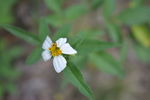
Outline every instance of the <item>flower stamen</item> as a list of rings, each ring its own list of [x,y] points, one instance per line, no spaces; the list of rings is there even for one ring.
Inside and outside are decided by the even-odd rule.
[[[54,56],[58,56],[62,54],[62,52],[59,47],[58,48],[56,43],[53,43],[51,47],[49,49],[53,57]]]

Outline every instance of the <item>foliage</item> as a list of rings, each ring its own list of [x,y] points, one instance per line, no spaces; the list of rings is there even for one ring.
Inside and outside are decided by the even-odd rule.
[[[84,79],[81,73],[77,67],[72,63],[70,63],[68,64],[68,68],[66,68],[66,70],[64,72],[65,79],[66,77],[68,80],[69,81],[80,90],[81,94],[82,93],[90,99],[93,100],[94,98],[94,96],[91,90],[87,84],[84,80]]]
[[[143,24],[150,20],[149,15],[150,17],[150,7],[146,6],[137,6],[139,7],[129,8],[128,8],[123,11],[122,11],[118,17],[119,20],[122,20],[120,21],[128,25],[141,24]]]
[[[105,72],[119,76],[120,78],[124,77],[124,73],[125,75],[123,68],[124,67],[122,67],[120,62],[115,60],[114,57],[109,54],[105,52],[97,52],[99,53],[92,54],[90,55],[90,59],[91,63],[94,63],[98,68],[99,69],[104,72]]]
[[[12,8],[17,2],[17,0],[0,0],[1,4],[0,2],[0,24],[8,24],[13,22],[14,20],[14,18],[12,14]]]
[[[20,72],[15,69],[13,65],[12,67],[12,62],[17,58],[19,57],[22,51],[20,47],[15,47],[7,49],[6,44],[4,40],[1,40],[0,43],[0,85],[1,83],[0,88],[0,99],[2,98],[3,94],[7,92],[12,92],[10,93],[14,92],[15,88],[16,90],[14,82],[19,76],[20,74]]]
[[[80,38],[80,40],[77,40],[78,42],[72,42],[76,40],[74,40],[73,40],[69,42],[75,46],[81,41],[82,48],[79,46],[77,46],[81,48],[78,49],[77,47],[79,54],[80,55],[84,55],[88,53],[89,52],[94,52],[106,50],[107,48],[111,48],[119,45],[112,43],[103,42],[96,40],[88,38]],[[70,75],[71,79],[68,77],[66,78],[69,78],[71,83],[75,83],[72,85],[75,85],[83,94],[91,99],[94,99],[93,94],[91,90],[87,84],[84,80],[82,75],[81,74],[81,73],[76,67],[70,59],[70,63],[69,61],[68,66],[69,68],[65,69],[68,71],[64,71],[65,76],[71,73],[73,76]],[[42,43],[41,41],[43,41],[43,37],[36,36],[32,36],[33,34],[28,33],[30,32],[25,32],[25,31],[19,28],[13,27],[15,26],[6,25],[2,25],[2,27],[9,31],[13,34],[21,38],[22,38],[28,42],[29,42],[26,38],[30,37],[31,43],[32,41],[36,44],[38,44],[37,46],[41,47]],[[40,59],[40,55],[42,51],[41,49],[37,48],[28,56],[27,63],[31,64]],[[67,37],[70,35],[64,33],[69,33],[70,28],[68,26],[64,26],[59,30],[53,38],[54,39],[58,38],[59,37]],[[43,30],[44,32],[47,28],[48,27],[43,27],[43,25],[40,25],[40,32],[42,32],[38,35],[41,35],[42,33]],[[122,70],[119,72],[120,70],[117,69],[119,73],[122,74]],[[43,33],[45,36],[45,38],[47,34]],[[39,23],[42,24],[43,24],[43,22]],[[80,37],[83,37],[81,36],[77,35]],[[82,35],[84,34],[79,34]],[[95,36],[97,35],[96,33]],[[73,38],[76,39],[78,38]],[[88,52],[83,52],[86,51]],[[107,72],[110,73],[112,72]],[[42,19],[41,21],[43,21]],[[117,75],[119,75],[118,73]],[[98,47],[100,48],[97,48]]]
[[[45,0],[47,7],[52,13],[42,17],[39,21],[38,34],[31,33],[17,27],[10,25],[2,24],[1,27],[5,29],[14,35],[26,41],[31,44],[35,45],[36,47],[32,52],[27,58],[26,63],[33,64],[41,58],[42,44],[46,36],[50,35],[53,41],[61,37],[67,37],[70,44],[78,51],[77,55],[67,58],[68,62],[68,66],[63,73],[65,79],[76,87],[77,87],[80,92],[91,100],[95,99],[93,91],[84,79],[84,75],[79,71],[88,67],[86,66],[89,62],[93,65],[98,69],[103,72],[123,78],[125,75],[125,71],[122,64],[123,64],[127,56],[128,50],[128,39],[132,39],[133,45],[133,49],[134,47],[138,57],[143,61],[149,61],[149,51],[150,45],[149,47],[150,40],[149,36],[150,36],[149,28],[150,14],[150,7],[143,5],[144,1],[138,0],[131,0],[132,3],[130,7],[124,9],[118,13],[114,13],[116,10],[116,0],[83,0],[78,4],[74,4],[69,6],[63,7],[65,0]],[[81,24],[84,19],[94,12],[98,11],[98,9],[102,9],[102,16],[104,21],[103,28],[97,24],[94,26],[91,25],[82,27],[74,31],[74,27],[75,23]],[[119,58],[117,59],[106,51],[110,48],[116,48],[119,52]],[[129,35],[124,35],[122,26],[126,26],[131,30]],[[110,41],[106,41],[106,40],[102,38],[106,36],[109,37]],[[49,30],[49,26],[56,31],[54,33],[53,30]],[[94,18],[90,19],[94,21]]]

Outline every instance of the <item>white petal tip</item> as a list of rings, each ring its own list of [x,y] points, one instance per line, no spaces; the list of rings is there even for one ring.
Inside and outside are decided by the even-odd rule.
[[[63,66],[60,65],[60,67],[59,65],[60,69],[56,69],[54,70],[58,73],[60,73],[66,68],[66,64]]]
[[[45,62],[47,61],[51,58],[51,54],[46,50],[42,52],[42,57]]]
[[[78,51],[74,50],[74,54],[77,54],[77,52]]]
[[[76,54],[78,52],[76,50],[71,47],[69,43],[65,43],[67,44],[64,44],[61,48],[63,54],[70,54],[68,55]]]
[[[46,50],[51,46],[52,42],[52,41],[48,35],[44,41],[43,46],[42,44],[42,48]]]
[[[61,73],[63,71],[56,71],[55,69],[56,73]]]
[[[58,47],[60,47],[66,43],[67,42],[67,38],[59,38],[56,42]]]
[[[64,57],[60,55],[61,56],[58,56],[54,57],[53,63],[55,71],[58,73],[62,72],[65,68],[67,64],[67,63]]]

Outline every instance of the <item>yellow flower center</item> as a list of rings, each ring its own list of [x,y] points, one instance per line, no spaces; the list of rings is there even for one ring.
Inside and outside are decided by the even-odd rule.
[[[53,56],[57,56],[62,54],[62,52],[59,47],[58,48],[56,43],[53,43],[51,47],[49,49],[52,55]]]

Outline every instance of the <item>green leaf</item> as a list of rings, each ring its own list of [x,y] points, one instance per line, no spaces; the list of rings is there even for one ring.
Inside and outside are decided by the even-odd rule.
[[[57,40],[58,38],[67,37],[68,37],[68,35],[71,30],[71,25],[65,25],[59,29],[55,34],[53,38],[55,39],[53,40]]]
[[[108,30],[108,32],[110,36],[114,42],[119,42],[117,43],[122,42],[121,33],[120,27],[116,24],[109,22],[106,21],[106,25]]]
[[[12,34],[30,43],[35,44],[39,44],[40,41],[39,40],[34,34],[27,32],[25,30],[18,28],[14,26],[8,25],[1,25],[1,27],[8,31]]]
[[[3,1],[3,3],[0,4],[0,6],[6,8],[1,10],[11,9],[12,6],[17,3],[18,0],[6,0],[6,1],[0,0],[2,2]],[[7,8],[6,6],[7,4]]]
[[[133,25],[131,28],[132,33],[134,37],[136,40],[137,41],[142,45],[146,47],[150,47],[150,32],[149,28],[145,25]]]
[[[5,91],[3,85],[2,87],[2,83],[0,83],[1,84],[0,89],[0,99],[2,99],[2,97]]]
[[[16,88],[15,84],[11,83],[8,83],[6,87],[6,88],[9,93],[13,93],[16,92]]]
[[[9,57],[14,58],[18,57],[22,52],[23,51],[21,47],[16,47],[18,46],[14,47],[7,51],[9,56]]]
[[[81,69],[86,66],[87,62],[86,64],[87,60],[88,57],[85,55],[76,55],[71,57],[71,62],[75,64],[78,64],[78,68]]]
[[[95,64],[97,68],[98,68],[102,71],[110,74],[119,76],[120,78],[124,77],[125,74],[123,68],[120,63],[116,60],[115,59],[114,57],[109,54],[104,52],[99,52],[101,53],[93,53],[91,54],[89,60],[90,58],[91,63]]]
[[[88,12],[88,9],[86,5],[84,4],[81,4],[77,5],[73,5],[69,7],[65,10],[65,15],[66,19],[70,20],[74,20],[78,18],[84,14]]]
[[[66,21],[65,17],[59,14],[53,14],[45,17],[46,22],[53,26],[54,27],[60,27],[64,25],[67,21]]]
[[[106,49],[115,47],[119,47],[120,45],[117,43],[104,42],[97,40],[85,39],[87,40],[83,40],[82,42],[82,40],[78,41],[78,44],[77,42],[75,46],[74,46],[77,50],[79,53],[79,54],[83,55],[87,54],[86,55],[90,52],[90,53],[93,52],[106,50]],[[81,41],[81,43],[79,42]]]
[[[94,100],[94,96],[91,90],[87,84],[84,80],[84,79],[81,73],[75,65],[71,63],[69,63],[67,68],[65,69],[64,74],[65,76],[68,80],[69,81],[75,86],[79,89],[80,92],[89,98],[89,99]]]
[[[104,32],[102,30],[98,29],[82,29],[81,31],[77,33],[78,34],[74,36],[76,36],[75,38],[73,35],[72,40],[78,39],[76,40],[85,39],[95,39],[100,37]]]
[[[144,2],[145,1],[147,0],[131,0],[130,5],[132,7],[136,7],[141,6]]]
[[[125,39],[124,42],[122,44],[122,48],[120,48],[120,62],[123,63],[126,59],[128,55],[128,45]]]
[[[150,48],[146,48],[139,45],[135,45],[134,48],[135,48],[135,52],[138,57],[138,59],[144,62],[150,62]]]
[[[12,80],[15,80],[17,78],[19,78],[17,77],[21,74],[15,69],[12,69],[11,62],[7,62],[3,63],[1,63],[2,65],[0,69],[2,70],[0,70],[1,74],[0,72],[1,77]],[[5,64],[8,63],[10,64]]]
[[[0,52],[6,51],[4,50],[6,47],[6,41],[4,39],[0,38]]]
[[[105,0],[92,0],[92,7],[94,10],[98,8],[102,5]]]
[[[49,27],[48,29],[48,24],[47,24],[45,19],[43,18],[41,18],[39,28],[39,37],[43,42],[44,40],[49,33],[50,35]]]
[[[150,7],[146,6],[139,6],[141,7],[129,8],[128,8],[124,10],[119,14],[118,19],[123,23],[129,25],[142,24],[148,22],[150,19],[149,15],[150,17]]]
[[[27,57],[26,63],[28,64],[32,64],[39,60],[41,58],[42,48],[37,48],[33,50],[31,54]]]
[[[57,13],[60,13],[61,12],[61,8],[63,1],[64,0],[45,0],[45,2],[47,6],[50,10],[52,10]]]
[[[115,0],[104,0],[103,9],[103,13],[105,17],[110,17],[114,11],[116,6],[115,4],[116,4]]]
[[[1,3],[0,4],[0,24],[9,24],[13,22],[14,20],[13,13],[12,15],[13,10],[12,12],[12,7],[16,4],[18,0],[7,0],[3,1],[5,0],[0,0],[0,2],[3,2]]]
[[[85,42],[89,40],[93,40],[93,38],[95,42],[95,39],[100,39],[100,38],[103,34],[104,32],[102,30],[98,29],[85,29],[83,30],[82,30],[77,33],[75,34],[77,35],[72,35],[68,38],[70,38],[70,43],[73,47],[78,48],[82,45],[83,42],[84,44],[84,40]]]
[[[14,19],[14,18],[11,13],[7,12],[7,14],[5,11],[4,13],[0,15],[0,24],[9,24],[13,23]]]
[[[116,5],[114,4],[116,4],[116,0],[105,0],[104,3],[103,8],[103,12],[104,20],[106,24],[107,29],[110,36],[114,42],[121,42],[121,31],[119,25],[115,24],[112,20],[112,17],[111,17],[113,13],[115,10]]]

